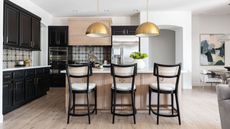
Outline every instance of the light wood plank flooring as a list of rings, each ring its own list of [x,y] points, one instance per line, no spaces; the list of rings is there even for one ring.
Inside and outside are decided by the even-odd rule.
[[[179,127],[177,118],[166,118],[160,117],[160,124],[156,126],[156,117],[153,115],[149,116],[147,111],[138,112],[137,117],[137,124],[134,126],[132,117],[116,117],[115,124],[112,124],[112,115],[108,112],[103,112],[99,111],[97,115],[92,115],[91,123],[92,124],[88,125],[87,117],[76,117],[72,118],[69,125],[66,124],[66,116],[65,112],[64,96],[65,90],[61,88],[52,88],[47,95],[24,106],[4,116],[4,120],[3,129],[220,129],[220,122],[217,101],[215,90],[214,88],[195,88],[192,90],[185,90],[182,92],[181,105],[182,125]]]

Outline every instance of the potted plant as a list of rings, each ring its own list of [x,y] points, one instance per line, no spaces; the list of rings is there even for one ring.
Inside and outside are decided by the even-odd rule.
[[[133,52],[130,54],[130,58],[134,59],[134,63],[137,63],[137,68],[139,69],[143,69],[145,67],[145,63],[143,59],[147,58],[148,56],[148,54],[139,52]]]

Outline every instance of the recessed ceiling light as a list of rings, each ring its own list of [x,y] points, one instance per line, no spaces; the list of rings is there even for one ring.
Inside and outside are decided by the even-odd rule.
[[[104,12],[109,13],[111,11],[107,9],[105,10],[104,11]]]
[[[137,9],[133,9],[133,12],[139,12],[139,10]]]

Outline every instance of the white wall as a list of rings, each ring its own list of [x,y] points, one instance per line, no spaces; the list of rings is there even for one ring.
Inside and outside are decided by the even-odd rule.
[[[47,41],[48,37],[48,26],[47,26],[43,24],[41,24],[41,44],[40,48],[41,46],[40,57],[40,65],[48,65],[48,39]]]
[[[100,17],[103,18],[111,18],[112,20],[112,25],[139,25],[139,14],[134,14],[136,15],[128,16],[112,16]],[[68,25],[68,19],[71,17],[53,17],[52,21],[52,25]]]
[[[2,91],[3,87],[2,89],[3,83],[2,85],[3,80],[1,79],[4,77],[2,77],[3,61],[3,56],[2,58],[3,52],[3,30],[2,32],[3,28],[3,0],[1,0],[0,3],[0,97],[1,95],[0,99],[1,97],[0,102],[0,123],[4,122],[3,121],[2,108]]]
[[[175,49],[175,31],[171,30],[161,29],[160,32],[161,33],[160,36],[154,37],[149,38],[149,54],[149,61],[152,62],[157,62],[163,64],[175,64],[175,54],[176,56]],[[152,67],[153,63],[150,63],[150,66]]]
[[[192,17],[192,55],[193,53],[192,68],[193,71],[192,76],[192,81],[194,86],[199,86],[200,84],[200,70],[203,69],[219,69],[224,67],[222,66],[200,66],[200,40],[199,38],[202,33],[221,34],[230,34],[230,15],[209,16],[207,15],[196,15]],[[230,66],[230,42],[226,42],[225,47],[225,64],[226,66]]]
[[[53,16],[46,11],[35,4],[29,0],[9,0],[16,4],[33,13],[38,16],[42,18],[41,22],[46,25],[47,25],[51,24],[52,20],[52,18]]]
[[[183,30],[180,26],[179,28],[175,29],[175,34],[176,32],[175,37],[175,43],[176,41],[175,46],[176,46],[175,49],[176,53],[175,58],[175,63],[179,63],[183,62]]]
[[[186,89],[191,89],[192,87],[192,76],[191,78],[192,72],[192,53],[191,34],[192,36],[191,29],[191,12],[189,11],[163,11],[159,12],[149,12],[149,21],[153,22],[160,26],[169,25],[181,27],[183,29],[182,33],[183,37],[183,44],[182,46],[183,50],[179,50],[183,53],[183,60],[182,64],[183,70],[187,72],[183,74],[183,88]],[[147,38],[142,38],[141,40],[142,48],[141,46],[141,51],[148,53],[149,53],[149,39]],[[140,15],[140,22],[142,23],[146,21],[146,12],[141,12]],[[146,63],[149,64],[149,60],[146,60]]]

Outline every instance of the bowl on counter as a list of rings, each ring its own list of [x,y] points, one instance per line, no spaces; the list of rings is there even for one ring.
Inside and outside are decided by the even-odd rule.
[[[15,67],[25,67],[25,61],[21,60],[17,61],[16,60]]]

